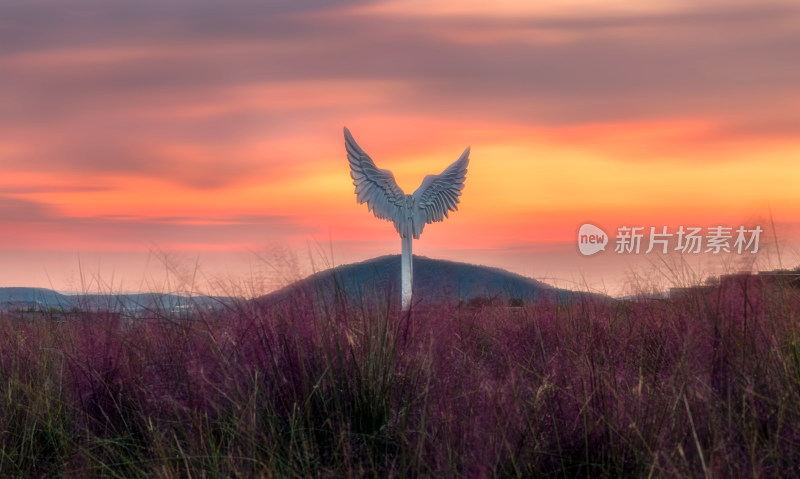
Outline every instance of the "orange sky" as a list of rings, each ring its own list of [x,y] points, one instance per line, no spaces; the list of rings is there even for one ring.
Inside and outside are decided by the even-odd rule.
[[[400,1],[196,2],[137,2],[126,6],[91,0],[31,3],[18,0],[0,4],[3,108],[0,112],[0,286],[41,286],[59,289],[191,289],[209,291],[224,283],[260,290],[320,267],[399,253],[400,242],[391,224],[376,219],[355,201],[341,131],[346,125],[380,168],[391,169],[404,191],[412,193],[426,174],[439,173],[471,145],[471,161],[460,208],[443,224],[430,225],[414,247],[417,254],[502,267],[567,287],[584,284],[619,294],[631,288],[630,274],[645,275],[662,261],[653,255],[622,255],[609,250],[589,258],[579,254],[575,239],[581,223],[597,224],[613,235],[620,226],[760,226],[766,230],[758,257],[667,254],[666,262],[687,262],[698,274],[749,267],[797,266],[800,237],[800,71],[800,9],[795,2],[715,1],[601,2],[597,1],[491,2]]]

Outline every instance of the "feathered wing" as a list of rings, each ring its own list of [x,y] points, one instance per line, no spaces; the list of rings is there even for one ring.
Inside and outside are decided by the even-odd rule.
[[[396,229],[401,236],[406,229],[405,196],[402,190],[397,184],[393,175],[389,170],[377,168],[374,162],[358,145],[347,128],[344,129],[345,144],[358,203],[366,203],[369,210],[373,212],[376,217],[392,221]]]
[[[450,165],[440,175],[429,175],[425,177],[421,185],[412,195],[414,199],[413,218],[413,238],[419,238],[426,223],[443,221],[450,211],[456,211],[459,200],[466,176],[470,150],[469,146],[462,154],[460,158]]]

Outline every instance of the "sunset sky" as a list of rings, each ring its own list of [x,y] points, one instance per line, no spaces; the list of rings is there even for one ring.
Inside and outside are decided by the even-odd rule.
[[[795,1],[686,0],[398,1],[207,1],[5,0],[0,11],[0,286],[40,286],[63,290],[100,289],[191,289],[207,291],[241,281],[260,291],[317,268],[400,252],[400,240],[390,223],[376,219],[355,199],[341,132],[345,125],[380,168],[391,169],[404,191],[413,192],[426,174],[439,173],[471,145],[471,160],[461,204],[445,223],[430,225],[414,244],[415,254],[500,267],[565,287],[587,286],[620,295],[632,274],[643,274],[652,266],[687,262],[695,271],[748,268],[757,255],[757,267],[797,267],[800,233],[800,4]],[[583,223],[594,223],[613,235],[620,226],[762,226],[759,255],[617,254],[613,248],[586,258],[577,251],[577,230]]]

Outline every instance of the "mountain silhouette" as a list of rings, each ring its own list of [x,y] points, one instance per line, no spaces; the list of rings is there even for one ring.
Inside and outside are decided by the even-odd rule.
[[[422,256],[413,256],[413,304],[418,307],[446,303],[462,303],[504,305],[520,305],[544,301],[566,303],[585,298],[600,298],[605,296],[557,288],[542,282],[497,268],[429,258]],[[365,301],[388,301],[392,304],[398,304],[400,292],[400,255],[388,255],[356,263],[343,265],[317,273],[257,299],[263,303],[279,303],[294,298],[314,298],[328,303],[344,299],[353,304]]]
[[[585,299],[611,299],[606,296],[557,288],[542,282],[498,268],[414,256],[413,299],[414,308],[448,304],[515,306],[545,302],[564,304]],[[343,265],[316,273],[254,300],[259,305],[273,305],[291,301],[302,306],[308,303],[322,305],[344,301],[356,306],[369,302],[378,305],[400,306],[400,255],[388,255],[356,263]],[[196,295],[189,297],[184,295],[165,293],[101,293],[65,294],[45,288],[19,287],[1,287],[0,292],[0,311],[48,311],[52,310],[113,311],[124,313],[139,313],[149,311],[170,312],[217,308],[238,301],[233,297]]]
[[[108,311],[134,313],[145,311],[154,311],[159,312],[178,311],[188,308],[198,308],[208,309],[217,307],[221,304],[233,300],[229,297],[200,295],[190,296],[166,293],[93,293],[65,294],[45,288],[27,287],[0,287],[0,310],[12,310],[47,311],[51,310],[66,311],[72,310],[89,311]]]

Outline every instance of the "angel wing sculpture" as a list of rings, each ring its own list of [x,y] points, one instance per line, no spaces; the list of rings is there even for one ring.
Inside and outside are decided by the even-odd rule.
[[[412,256],[412,239],[418,239],[427,223],[443,221],[451,211],[456,211],[464,184],[469,160],[469,147],[462,153],[461,157],[449,166],[440,175],[427,175],[420,186],[413,194],[405,194],[397,184],[393,175],[389,170],[379,169],[371,158],[356,143],[349,130],[344,127],[345,144],[358,203],[366,203],[368,208],[376,217],[393,222],[402,242],[401,267],[401,306],[403,310],[408,310],[411,304],[413,271]]]

